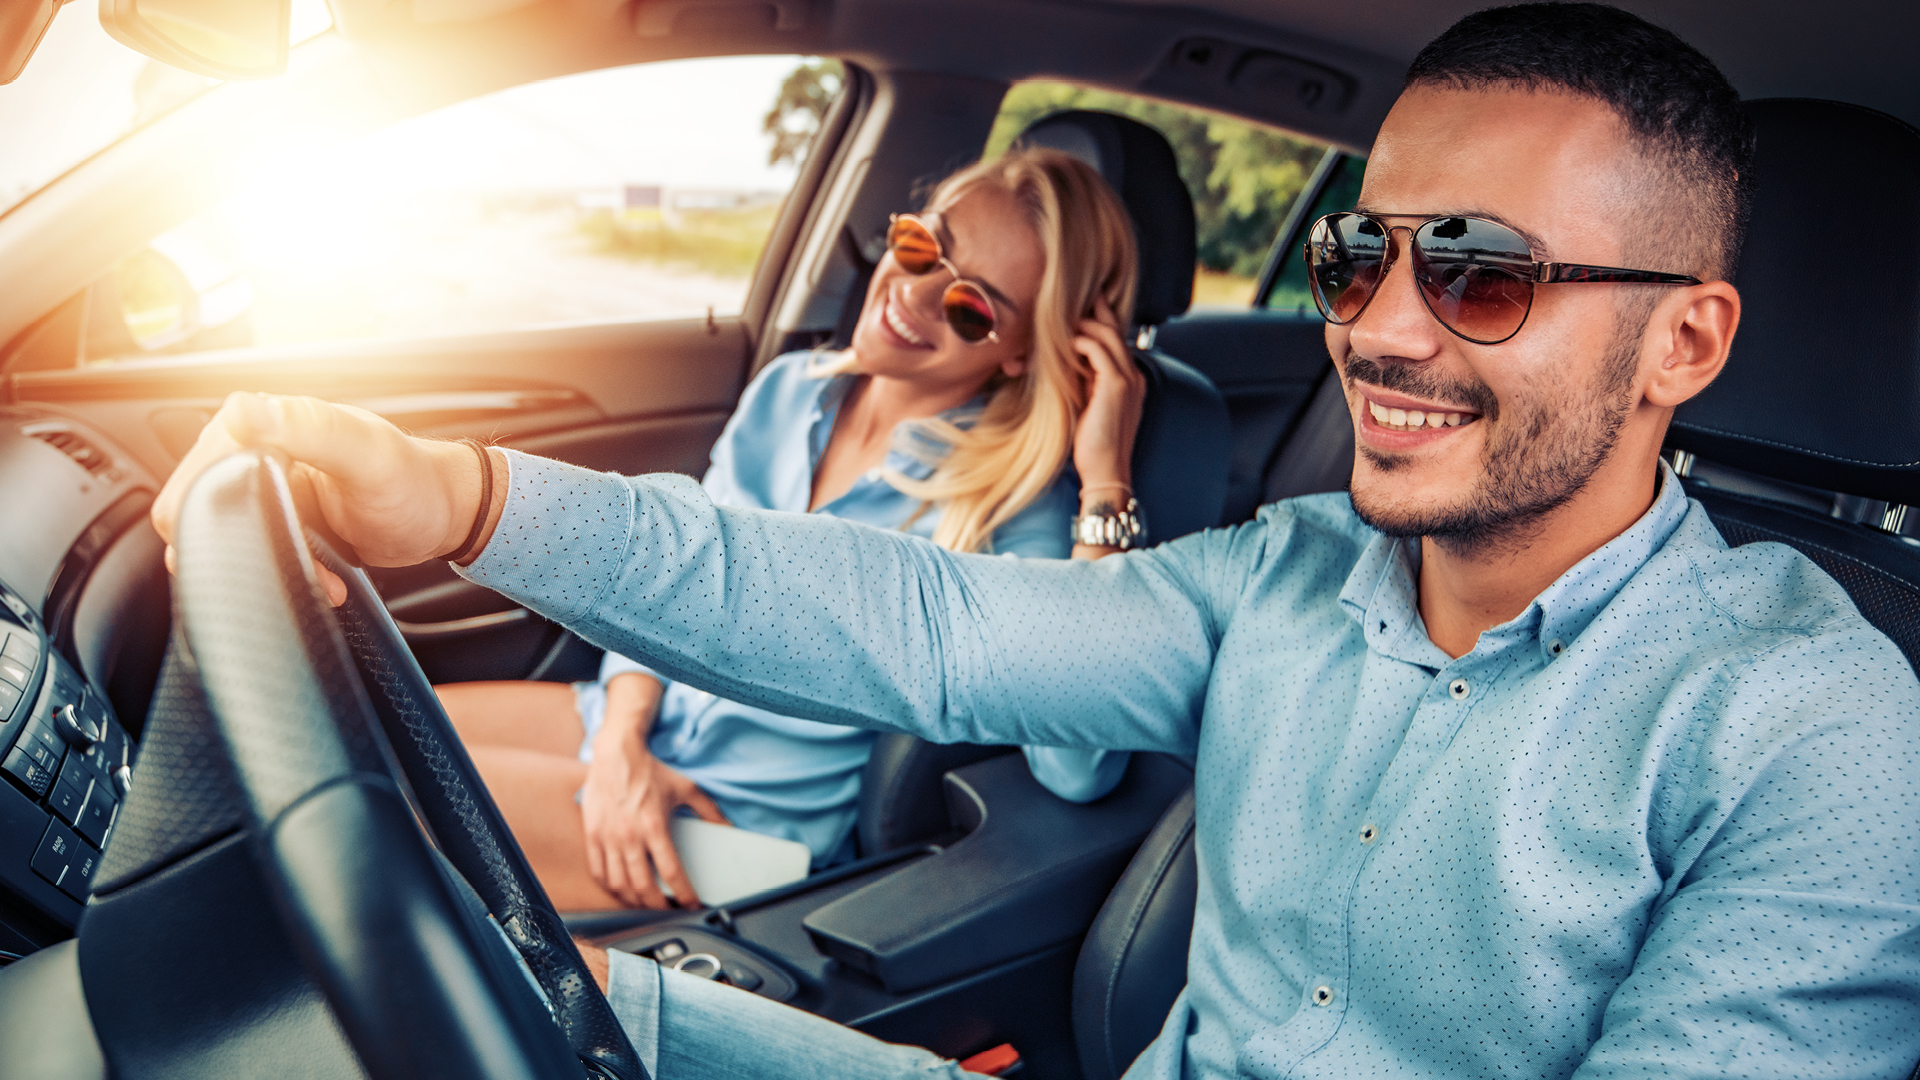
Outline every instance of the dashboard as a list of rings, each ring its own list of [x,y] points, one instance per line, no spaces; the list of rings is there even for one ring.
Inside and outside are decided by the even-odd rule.
[[[137,737],[167,634],[168,608],[159,542],[145,518],[158,484],[140,464],[101,435],[66,416],[35,408],[0,407],[0,504],[13,509],[0,518],[0,963],[70,936],[87,903],[93,877],[110,842],[121,803],[135,782]]]

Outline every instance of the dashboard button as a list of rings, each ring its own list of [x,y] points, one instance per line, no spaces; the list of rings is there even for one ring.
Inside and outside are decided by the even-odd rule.
[[[19,688],[4,682],[0,682],[0,723],[4,723],[12,714],[14,707],[23,695],[23,691]]]
[[[30,669],[22,665],[19,661],[6,657],[0,657],[0,680],[8,683],[23,690],[27,687],[31,674]]]
[[[8,633],[4,645],[0,647],[0,656],[14,660],[24,666],[30,668],[36,664],[39,656],[39,646],[36,638],[26,631],[15,630]]]
[[[83,844],[77,850],[72,863],[72,870],[59,885],[60,889],[76,900],[86,903],[91,887],[91,880],[97,870],[102,855]]]
[[[64,775],[55,782],[48,796],[48,804],[60,818],[70,825],[74,824],[83,813],[90,790],[90,784],[84,779],[77,783]]]
[[[33,871],[54,885],[64,887],[67,877],[73,874],[76,862],[86,847],[72,831],[58,821],[49,820],[48,827],[30,863]]]
[[[109,785],[93,784],[79,820],[73,827],[95,847],[103,847],[106,835],[112,824],[117,808],[117,802]]]
[[[0,769],[37,797],[43,797],[50,787],[54,777],[53,771],[43,766],[20,748],[16,746],[0,764]]]

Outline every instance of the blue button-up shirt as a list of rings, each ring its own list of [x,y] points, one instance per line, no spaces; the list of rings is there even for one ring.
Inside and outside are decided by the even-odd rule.
[[[920,541],[842,523],[717,509],[687,480],[603,476],[518,456],[498,533],[467,573],[589,636],[727,694],[821,720],[897,726],[935,739],[1033,742],[1196,754],[1198,896],[1186,990],[1130,1077],[1677,1076],[1905,1077],[1920,1052],[1920,686],[1901,654],[1815,565],[1782,545],[1728,546],[1668,473],[1650,512],[1454,660],[1430,643],[1417,611],[1417,545],[1372,532],[1339,494],[1263,507],[1256,521],[1093,563],[1019,562],[946,553]]]
[[[597,685],[583,687],[578,701],[589,731],[598,727],[606,680],[630,672],[649,673],[667,682],[649,742],[651,754],[696,782],[738,826],[808,844],[818,867],[850,857],[861,773],[870,755],[873,731],[803,719],[723,698],[666,677],[616,651],[608,651]],[[807,514],[811,501],[814,474],[830,440],[837,411],[854,382],[852,377],[817,378],[812,369],[817,354],[801,352],[779,356],[750,383],[714,447],[702,487],[715,504]],[[885,477],[891,471],[919,481],[930,477],[948,447],[916,427],[903,424],[881,468],[857,478],[848,491],[812,512],[930,539],[941,514],[895,488]],[[1069,558],[1069,523],[1078,508],[1077,481],[1069,472],[992,534],[994,552],[1030,558]],[[1085,802],[1111,791],[1125,771],[1127,754],[1077,748],[1026,747],[1030,768],[1038,781],[1064,798]],[[942,419],[965,426],[977,417],[982,401],[942,413]]]

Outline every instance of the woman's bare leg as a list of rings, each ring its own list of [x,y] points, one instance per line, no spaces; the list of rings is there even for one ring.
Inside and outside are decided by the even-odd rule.
[[[562,911],[620,909],[626,906],[595,882],[588,869],[581,812],[573,797],[585,780],[586,766],[577,759],[515,748],[469,744],[469,752],[507,822],[556,908]]]
[[[488,681],[443,684],[434,688],[463,742],[471,749],[481,745],[528,750],[575,759],[586,735],[570,684],[528,681]]]
[[[564,911],[615,909],[625,906],[595,882],[588,869],[581,812],[573,797],[586,778],[586,765],[577,759],[585,733],[570,685],[551,682],[499,681],[446,684],[434,688],[501,812],[555,906]]]

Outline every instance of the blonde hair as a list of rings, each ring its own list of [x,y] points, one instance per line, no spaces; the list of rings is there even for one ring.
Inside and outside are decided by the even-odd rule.
[[[1093,316],[1097,299],[1103,299],[1124,328],[1130,325],[1137,274],[1137,259],[1131,218],[1117,195],[1093,167],[1070,155],[1044,148],[1016,148],[998,159],[976,163],[948,177],[934,191],[925,209],[938,212],[988,184],[1006,191],[1023,207],[1045,253],[1045,264],[1033,310],[1032,339],[1024,373],[1011,379],[997,372],[987,383],[988,400],[968,429],[941,418],[917,420],[915,433],[950,447],[929,477],[917,481],[889,469],[885,478],[902,492],[943,508],[932,541],[955,551],[978,551],[987,547],[993,533],[1048,489],[1067,462],[1086,396],[1072,344],[1080,321]],[[857,373],[857,359],[851,350],[817,369],[822,374]],[[915,454],[920,439],[897,440],[895,447]]]

